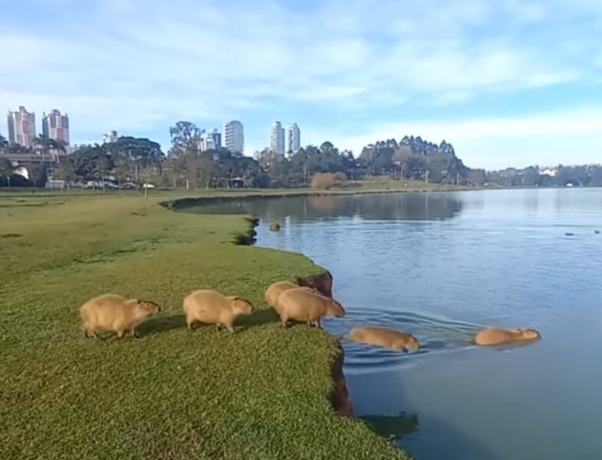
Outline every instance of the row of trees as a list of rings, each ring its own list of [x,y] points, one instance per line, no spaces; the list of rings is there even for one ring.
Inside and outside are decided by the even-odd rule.
[[[202,131],[193,123],[180,120],[169,129],[172,144],[165,154],[158,143],[146,138],[122,136],[115,142],[80,146],[70,155],[62,155],[66,147],[60,143],[42,136],[36,138],[31,149],[9,144],[0,135],[0,153],[36,153],[49,160],[28,166],[32,185],[43,186],[50,171],[53,178],[70,182],[103,181],[110,177],[120,183],[131,181],[139,185],[148,182],[167,187],[206,188],[238,186],[262,188],[267,187],[287,188],[311,185],[317,188],[329,188],[348,179],[357,180],[365,176],[386,175],[402,180],[422,180],[427,182],[481,185],[487,183],[509,186],[542,186],[565,185],[570,182],[576,185],[602,185],[602,166],[560,167],[556,176],[541,174],[536,166],[520,170],[511,169],[492,172],[467,167],[457,156],[452,145],[444,141],[437,144],[412,136],[405,136],[399,142],[394,139],[368,144],[356,158],[350,150],[340,150],[329,141],[317,146],[309,145],[292,154],[282,155],[267,149],[256,152],[250,157],[221,148],[213,150],[201,150]],[[13,168],[9,161],[0,157],[0,176],[9,176]]]

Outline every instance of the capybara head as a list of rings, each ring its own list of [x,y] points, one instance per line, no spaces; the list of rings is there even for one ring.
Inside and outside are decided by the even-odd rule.
[[[137,306],[140,311],[144,312],[146,316],[150,316],[159,313],[161,309],[159,305],[153,301],[141,299],[137,299]]]
[[[523,339],[527,340],[531,340],[538,339],[542,336],[540,334],[537,330],[530,328],[518,328],[517,330],[516,328],[517,335]]]
[[[326,313],[330,316],[340,318],[344,317],[346,312],[341,304],[341,303],[334,299],[328,299],[327,309]]]
[[[238,314],[248,314],[252,312],[254,308],[251,302],[241,297],[237,296],[231,296],[230,298],[232,302],[231,304],[234,312]]]
[[[418,341],[415,337],[408,333],[405,341],[400,341],[400,348],[414,349],[415,350],[419,348],[420,346]]]

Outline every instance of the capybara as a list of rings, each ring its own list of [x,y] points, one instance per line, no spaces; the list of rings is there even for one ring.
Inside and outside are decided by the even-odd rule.
[[[206,289],[193,291],[184,299],[183,308],[186,315],[187,328],[191,331],[193,323],[199,322],[217,325],[217,331],[223,325],[231,332],[235,332],[234,325],[235,320],[239,315],[252,313],[253,307],[251,302],[239,296],[226,296],[214,290]]]
[[[272,283],[266,290],[264,296],[267,304],[272,307],[278,312],[279,310],[277,302],[277,299],[281,292],[288,289],[297,289],[301,288],[320,294],[317,290],[310,287],[302,287],[291,281],[285,280]]]
[[[387,327],[379,326],[363,326],[353,328],[345,337],[354,341],[371,345],[383,347],[396,350],[418,349],[420,346],[418,340],[411,334]]]
[[[281,225],[278,222],[274,221],[273,223],[272,221],[269,227],[270,231],[278,231],[281,229]]]
[[[99,329],[116,332],[120,339],[128,331],[135,337],[135,328],[145,319],[156,314],[160,311],[160,306],[154,302],[148,300],[136,299],[127,299],[119,295],[109,293],[92,298],[83,304],[80,308],[80,315],[82,319],[82,323],[81,328],[84,332],[85,337],[91,336],[96,338],[95,329]]]
[[[345,311],[342,305],[334,299],[326,297],[318,292],[313,292],[305,287],[300,287],[283,290],[279,295],[276,300],[278,307],[278,311],[281,321],[283,327],[286,327],[289,320],[305,321],[309,325],[315,325],[319,328],[322,328],[321,321],[322,316],[330,316],[339,318],[344,317]]]
[[[488,346],[486,345],[497,345],[506,344],[514,342],[539,339],[541,336],[537,330],[529,328],[506,329],[495,327],[488,327],[478,332],[475,336],[475,343],[478,345]]]

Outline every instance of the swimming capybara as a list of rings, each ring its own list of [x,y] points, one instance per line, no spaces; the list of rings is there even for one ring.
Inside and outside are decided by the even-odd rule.
[[[251,302],[239,296],[226,296],[214,290],[205,289],[192,292],[184,299],[183,305],[183,309],[186,315],[186,323],[190,331],[194,322],[200,322],[217,325],[217,331],[223,325],[231,332],[235,332],[234,325],[235,320],[239,315],[252,313],[253,309]]]
[[[271,222],[269,228],[270,231],[274,231],[276,232],[280,230],[281,229],[281,225],[278,222],[274,221],[275,222]]]
[[[506,344],[514,342],[539,339],[541,336],[537,330],[529,328],[506,329],[495,327],[489,327],[480,331],[476,334],[474,339],[476,344],[485,346],[490,345],[497,345]]]
[[[288,289],[297,289],[302,288],[319,294],[318,290],[308,287],[302,287],[291,281],[285,280],[272,283],[266,290],[264,296],[267,304],[272,307],[278,312],[279,310],[277,302],[277,299],[280,293]]]
[[[377,346],[388,348],[394,350],[418,349],[420,346],[418,340],[411,334],[387,327],[379,326],[362,326],[353,328],[345,337],[351,340],[362,343]]]
[[[322,316],[330,316],[339,318],[344,317],[345,311],[342,305],[334,299],[325,296],[317,292],[313,292],[305,287],[300,287],[283,290],[279,295],[276,300],[278,307],[278,311],[281,321],[283,327],[286,327],[288,320],[304,321],[309,325],[315,325],[319,328],[322,328],[321,321]]]
[[[96,338],[95,329],[99,329],[116,332],[120,339],[128,330],[135,337],[135,328],[145,319],[156,314],[160,311],[159,305],[152,301],[139,299],[127,299],[119,295],[109,293],[92,298],[83,304],[80,308],[80,315],[82,319],[82,323],[81,328],[84,332],[85,337],[91,336]]]

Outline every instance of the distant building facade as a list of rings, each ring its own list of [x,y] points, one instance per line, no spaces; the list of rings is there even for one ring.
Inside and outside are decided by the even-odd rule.
[[[201,151],[210,150],[216,150],[221,148],[222,144],[222,138],[221,134],[218,130],[214,128],[203,137],[201,143]]]
[[[63,116],[59,110],[54,109],[48,114],[43,113],[42,126],[42,132],[45,137],[59,141],[63,141],[67,146],[70,142],[69,131],[69,121],[67,113]]]
[[[287,153],[295,153],[299,151],[301,143],[300,142],[300,129],[296,123],[293,123],[288,126],[287,130],[288,138]]]
[[[285,134],[280,122],[276,121],[270,126],[270,148],[272,151],[280,154],[284,154],[285,148]]]
[[[113,130],[103,134],[103,143],[110,143],[117,142],[117,141],[119,137],[118,132],[114,130]]]
[[[28,148],[32,147],[33,140],[36,136],[35,113],[27,111],[24,106],[19,106],[18,111],[9,111],[7,116],[8,132],[8,139],[11,144],[19,144]]]
[[[237,120],[232,120],[224,124],[223,131],[223,137],[224,147],[232,152],[244,154],[244,131],[243,126],[241,122]]]

